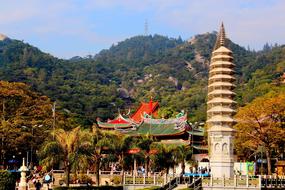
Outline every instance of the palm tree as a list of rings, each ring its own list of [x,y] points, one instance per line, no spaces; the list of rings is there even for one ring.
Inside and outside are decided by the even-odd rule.
[[[158,153],[154,155],[151,155],[152,159],[152,165],[154,170],[165,170],[168,175],[169,171],[170,168],[175,166],[175,160],[174,151],[176,147],[172,145],[167,145],[160,143],[153,143],[151,147],[158,150]]]
[[[56,164],[58,164],[63,161],[66,178],[66,183],[69,187],[70,175],[71,169],[86,168],[87,166],[86,164],[82,164],[78,165],[79,161],[86,161],[80,163],[86,163],[87,153],[91,143],[91,137],[89,132],[80,130],[80,126],[69,131],[66,131],[62,129],[57,129],[53,134],[55,138],[55,141],[48,142],[44,145],[40,154],[43,159],[41,160],[41,164],[45,166],[46,168],[50,168]]]
[[[165,145],[164,143],[163,148],[163,154],[164,166],[166,170],[166,172],[168,175],[170,167],[174,168],[175,164],[176,164],[175,159],[174,150],[175,152],[176,146],[172,145]]]
[[[181,164],[182,174],[186,173],[185,172],[185,161],[188,160],[192,153],[190,148],[188,147],[190,146],[180,145],[176,147],[174,151],[174,155],[176,159],[177,164]]]
[[[116,141],[116,134],[113,132],[105,132],[98,130],[95,126],[93,129],[92,138],[92,142],[91,149],[92,157],[89,158],[89,162],[92,162],[90,163],[95,165],[94,166],[96,177],[96,183],[98,187],[100,183],[100,178],[99,173],[100,169],[100,165],[103,151],[107,151],[110,153],[114,152],[115,148]]]
[[[125,167],[125,158],[128,150],[133,146],[134,142],[134,138],[130,136],[124,134],[118,133],[116,137],[115,149],[115,153],[118,158],[119,163],[122,169],[122,174],[121,181],[123,182],[124,171]]]
[[[151,144],[154,142],[152,138],[148,135],[144,136],[143,136],[139,139],[138,146],[142,149],[145,161],[144,164],[145,162],[145,172],[146,176],[148,175],[149,167],[150,156],[149,153],[151,148]]]

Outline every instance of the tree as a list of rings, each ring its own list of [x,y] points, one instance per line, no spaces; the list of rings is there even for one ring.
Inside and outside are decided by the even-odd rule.
[[[149,158],[150,158],[149,156],[151,145],[154,141],[153,140],[150,136],[146,135],[147,136],[142,136],[139,140],[138,144],[138,148],[139,146],[143,152],[144,157],[145,161],[145,172],[146,176],[148,175],[149,167],[149,160],[150,162]]]
[[[110,153],[114,152],[116,141],[115,143],[116,135],[114,132],[106,132],[100,131],[97,127],[93,127],[92,140],[90,148],[89,146],[89,150],[91,153],[91,157],[89,157],[89,163],[94,165],[95,172],[96,176],[96,183],[98,187],[100,183],[100,178],[99,173],[101,160],[103,152]]]
[[[15,189],[16,179],[16,177],[14,176],[9,172],[5,170],[0,170],[0,190],[8,190]]]
[[[1,107],[0,111],[1,119],[0,125],[1,141],[1,153],[2,161],[4,162],[3,157],[10,158],[17,153],[23,153],[29,151],[32,146],[34,150],[37,150],[44,141],[46,137],[46,133],[42,132],[49,130],[50,126],[52,125],[51,102],[49,98],[41,95],[31,90],[29,86],[23,83],[16,82],[12,82],[0,81],[0,103]],[[62,117],[58,116],[58,121],[60,121]],[[35,126],[41,126],[41,128],[35,128]],[[24,144],[27,146],[22,146]],[[33,154],[33,151],[30,153]]]
[[[189,146],[181,145],[180,145],[175,148],[174,153],[176,160],[177,164],[181,163],[182,174],[186,173],[185,172],[185,160],[186,162],[188,158],[189,159],[190,154],[191,156],[191,151]]]
[[[54,133],[55,141],[48,141],[43,147],[40,154],[43,159],[41,160],[41,164],[45,166],[46,168],[50,168],[56,164],[58,164],[63,161],[66,178],[66,183],[69,187],[70,177],[70,173],[72,169],[75,170],[79,167],[78,163],[80,162],[80,168],[87,168],[86,161],[89,151],[88,151],[91,145],[91,135],[89,132],[81,130],[79,126],[70,131],[66,131],[62,129],[57,129]]]
[[[277,150],[277,152],[282,153],[284,152],[284,146],[282,151],[282,144],[284,144],[285,134],[285,95],[284,90],[280,92],[271,92],[264,96],[257,98],[246,106],[240,108],[236,114],[236,118],[238,122],[235,127],[237,131],[236,140],[236,147],[237,153],[242,157],[245,153],[250,151],[251,153],[261,147],[265,150],[268,166],[268,174],[271,174],[271,158],[273,150]]]
[[[123,181],[125,166],[126,168],[125,159],[126,155],[128,151],[133,145],[134,142],[133,141],[134,138],[130,136],[119,133],[118,133],[115,140],[116,141],[115,146],[115,150],[114,150],[117,157],[118,157],[118,161],[122,169],[122,176],[121,181]],[[129,164],[128,162],[127,164]]]
[[[154,149],[158,150],[157,154],[151,155],[151,166],[154,171],[158,171],[165,170],[167,174],[169,173],[169,169],[172,168],[174,168],[176,164],[176,160],[174,152],[176,148],[176,146],[174,145],[168,145],[157,142],[151,145],[151,148]]]

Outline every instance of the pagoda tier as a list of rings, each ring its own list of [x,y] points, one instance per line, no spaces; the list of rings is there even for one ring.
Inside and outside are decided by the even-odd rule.
[[[232,128],[235,123],[233,116],[235,113],[235,107],[236,103],[233,99],[236,94],[232,91],[235,87],[235,78],[233,75],[235,75],[232,51],[225,47],[225,41],[226,41],[224,28],[222,24],[211,59],[209,75],[208,88],[207,115],[207,124],[209,128],[208,132],[209,136],[209,153],[211,171],[213,177],[233,177],[233,165],[234,161],[233,150],[234,129]]]
[[[226,96],[231,96],[231,97],[235,96],[235,93],[230,90],[226,90],[216,89],[218,90],[214,90],[208,94],[208,95],[211,99],[216,97],[220,97],[221,93],[222,94]]]
[[[219,114],[219,115],[222,114],[230,114],[230,115],[235,113],[237,112],[233,109],[229,107],[223,106],[215,106],[213,107],[207,111],[207,113],[216,115]]]
[[[219,74],[215,75],[209,78],[209,82],[211,83],[216,82],[234,82],[235,80],[235,78],[229,75],[228,75]]]
[[[235,65],[231,62],[229,61],[217,61],[215,62],[210,65],[210,69],[212,69],[220,67],[234,68]]]
[[[209,89],[211,93],[213,91],[216,89],[220,89],[220,87],[225,87],[227,89],[234,89],[236,86],[230,82],[212,82],[214,83],[209,83],[208,87],[208,91]]]
[[[209,74],[208,95],[208,103],[207,101],[208,109],[207,113],[208,118],[207,122],[211,125],[211,124],[215,124],[221,122],[226,122],[229,127],[234,126],[232,125],[236,122],[232,119],[228,119],[236,112],[233,109],[236,103],[233,98],[236,94],[232,91],[236,86],[232,83],[235,81],[235,77],[232,75],[235,73],[233,69],[234,67],[232,53],[231,51],[222,45],[217,49],[213,51],[211,61]]]
[[[230,68],[213,68],[215,69],[210,69],[210,77],[211,77],[217,74],[225,74],[230,75],[234,74],[234,71]]]

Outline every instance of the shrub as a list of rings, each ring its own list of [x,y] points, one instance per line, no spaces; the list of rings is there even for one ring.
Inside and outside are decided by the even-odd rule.
[[[4,170],[0,170],[0,190],[8,190],[15,189],[16,180],[14,176],[9,172]]]
[[[90,183],[88,184],[93,184],[92,178],[85,174],[80,174],[76,175],[72,174],[70,176],[70,181],[69,179],[70,184],[74,183],[85,184]],[[62,178],[61,182],[65,183],[66,180],[66,176]]]
[[[112,183],[113,181],[113,184],[117,185],[121,184],[121,180],[122,180],[121,176],[113,176],[111,180]]]
[[[92,184],[93,182],[92,183],[92,178],[85,174],[79,174],[78,176],[78,180],[80,184],[88,184],[86,183]]]

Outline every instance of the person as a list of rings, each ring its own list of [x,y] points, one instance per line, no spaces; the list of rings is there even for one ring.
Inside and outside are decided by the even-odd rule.
[[[36,190],[40,190],[42,185],[39,180],[38,180],[36,184],[35,183]]]
[[[145,175],[145,170],[143,166],[141,168],[142,175]]]

